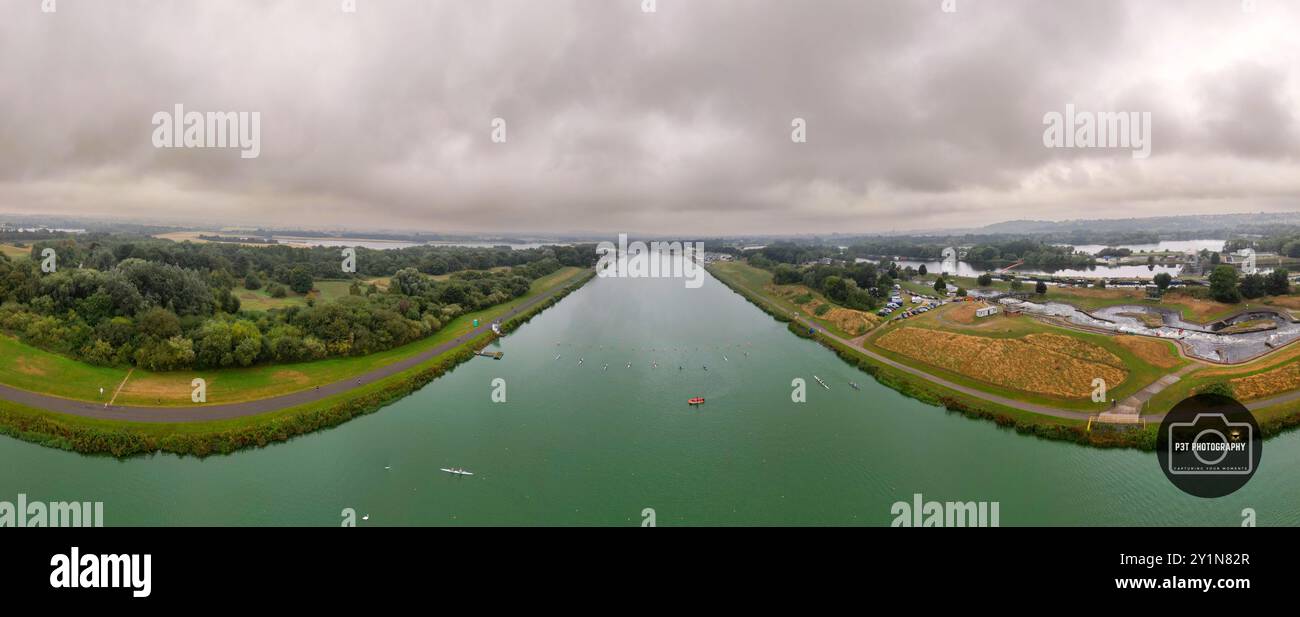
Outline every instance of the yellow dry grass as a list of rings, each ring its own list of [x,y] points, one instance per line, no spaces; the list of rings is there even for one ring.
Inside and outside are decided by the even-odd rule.
[[[277,381],[290,381],[298,385],[308,385],[312,381],[305,374],[299,371],[286,369],[277,371],[273,374],[273,378]]]
[[[1036,343],[1023,339],[1004,339],[967,335],[910,327],[904,327],[889,332],[877,339],[876,344],[883,348],[933,366],[1001,387],[1042,395],[1065,398],[1078,398],[1091,396],[1093,379],[1102,378],[1113,387],[1127,379],[1127,371],[1102,362],[1085,359],[1079,356],[1102,358],[1111,353],[1103,349],[1085,350],[1088,343],[1077,341],[1068,348],[1074,353],[1064,353],[1046,345],[1056,341],[1039,337]],[[1037,337],[1060,335],[1031,335]]]
[[[1246,400],[1261,398],[1294,390],[1300,387],[1300,363],[1292,362],[1269,371],[1230,380],[1230,385],[1238,398]]]
[[[1121,335],[1114,338],[1116,342],[1131,352],[1138,358],[1148,364],[1162,368],[1172,368],[1177,366],[1180,362],[1178,355],[1168,343],[1144,337]]]
[[[18,357],[16,361],[16,370],[27,375],[38,376],[47,376],[47,363],[43,361],[35,360],[24,357]]]
[[[1108,365],[1121,369],[1125,366],[1122,359],[1102,347],[1065,335],[1046,333],[1029,334],[1023,339],[1028,343],[1084,360]]]
[[[880,323],[881,318],[874,314],[845,308],[830,304],[831,309],[818,316],[815,311],[821,304],[829,304],[806,287],[801,285],[767,285],[768,289],[792,301],[796,298],[806,294],[814,296],[812,300],[801,305],[797,305],[802,313],[833,324],[837,328],[842,331],[853,334],[863,334],[870,330]]]

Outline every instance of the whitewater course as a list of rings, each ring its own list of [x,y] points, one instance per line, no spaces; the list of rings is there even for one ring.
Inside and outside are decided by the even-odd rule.
[[[1026,313],[1052,318],[1083,328],[1118,333],[1158,337],[1179,342],[1187,355],[1216,363],[1238,364],[1253,359],[1300,338],[1300,323],[1270,308],[1249,310],[1208,325],[1185,321],[1178,312],[1171,309],[1138,305],[1119,305],[1087,312],[1068,304],[1055,302],[1039,303],[1013,300],[1010,306]],[[1249,332],[1221,333],[1225,328],[1248,322],[1271,322],[1272,327],[1261,323],[1261,329]],[[1148,326],[1140,315],[1158,316],[1164,324],[1158,327]],[[972,295],[993,299],[998,297],[972,290]]]

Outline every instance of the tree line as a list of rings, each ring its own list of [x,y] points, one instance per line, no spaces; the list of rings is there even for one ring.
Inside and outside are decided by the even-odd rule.
[[[380,251],[357,248],[357,274],[342,273],[339,248],[254,247],[123,238],[100,234],[32,242],[33,259],[11,259],[0,254],[0,328],[34,346],[100,365],[131,365],[159,371],[189,368],[216,368],[366,354],[389,349],[428,336],[458,316],[527,295],[532,281],[567,266],[592,266],[595,261],[594,245],[519,250],[460,247],[418,247]],[[304,293],[311,291],[316,279],[352,278],[349,295],[332,302],[316,302],[265,311],[242,310],[236,291],[241,285],[249,289],[279,285]],[[41,249],[56,249],[58,269],[50,274],[40,270]],[[386,291],[362,279],[372,276],[390,276]],[[429,275],[450,273],[449,279],[436,280]],[[503,266],[505,271],[482,271]]]

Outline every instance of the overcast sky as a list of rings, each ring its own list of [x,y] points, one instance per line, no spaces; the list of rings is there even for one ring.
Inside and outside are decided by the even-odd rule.
[[[1239,0],[1086,2],[956,0],[956,12],[944,12],[942,0],[657,0],[655,13],[642,12],[642,0],[356,0],[357,12],[344,13],[341,0],[57,0],[55,13],[42,13],[40,0],[0,0],[0,211],[210,221],[215,224],[414,229],[437,231],[641,232],[674,234],[852,232],[964,227],[1018,218],[1060,219],[1300,209],[1300,2],[1256,0],[1250,13]],[[1151,112],[1151,156],[1141,160],[1119,149],[1052,150],[1043,146],[1044,115],[1070,104],[1082,111]],[[237,150],[154,148],[152,117],[180,103],[189,111],[260,112],[261,156],[243,160]],[[791,141],[794,118],[806,120],[806,144]],[[506,121],[506,143],[492,142],[492,119]]]

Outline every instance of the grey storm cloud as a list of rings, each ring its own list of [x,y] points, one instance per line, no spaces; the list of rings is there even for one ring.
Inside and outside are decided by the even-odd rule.
[[[356,13],[343,12],[341,0],[56,0],[56,13],[42,13],[40,0],[0,0],[0,210],[254,224],[471,231],[626,231],[682,234],[871,231],[968,226],[1008,219],[1300,209],[1300,7],[1290,2],[1256,0],[1253,13],[1232,0],[1181,2],[958,0],[952,13],[938,0],[658,0],[650,14],[639,0],[356,0]],[[1044,148],[1043,116],[1070,103],[1081,110],[1151,112],[1152,157],[1136,161],[1126,152]],[[235,150],[154,148],[151,117],[180,103],[192,111],[249,111],[261,115],[261,155],[243,160]],[[491,141],[492,118],[506,120],[507,142]],[[790,140],[795,117],[807,121],[807,143]]]

